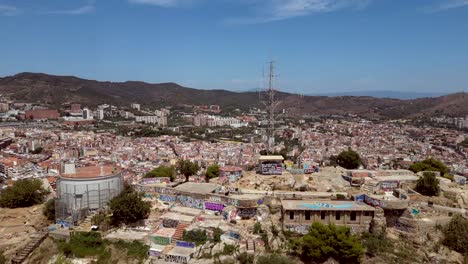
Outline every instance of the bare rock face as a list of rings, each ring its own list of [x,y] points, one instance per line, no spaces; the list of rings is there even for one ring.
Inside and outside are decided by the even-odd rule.
[[[369,230],[373,233],[379,233],[384,232],[387,225],[386,218],[385,218],[383,209],[379,207],[377,207],[375,212],[374,214],[374,218],[372,221],[371,226],[371,230]]]

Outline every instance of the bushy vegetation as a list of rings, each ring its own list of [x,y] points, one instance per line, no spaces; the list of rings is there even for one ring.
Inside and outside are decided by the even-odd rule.
[[[44,188],[40,179],[25,179],[16,181],[11,187],[8,187],[0,193],[0,207],[15,208],[23,207],[27,207],[42,203],[49,191]]]
[[[112,244],[115,246],[119,249],[124,250],[126,250],[128,256],[134,259],[144,260],[147,256],[149,248],[150,247],[138,241],[128,242],[121,240],[120,240]]]
[[[145,174],[144,178],[159,178],[163,177],[170,178],[171,181],[174,181],[176,177],[176,172],[174,167],[172,166],[165,166],[163,165],[156,168]]]
[[[272,255],[262,255],[257,258],[257,264],[289,264],[294,263],[291,259],[286,256],[283,256],[275,254],[270,254]]]
[[[196,244],[198,246],[205,244],[207,240],[208,240],[207,235],[205,230],[193,229],[195,230],[185,231],[183,233],[182,241],[192,242]]]
[[[393,251],[394,245],[392,241],[386,237],[385,233],[376,234],[368,233],[364,233],[361,238],[361,240],[366,249],[366,254],[372,257],[374,257],[380,254],[390,253]]]
[[[83,258],[89,256],[97,256],[105,253],[105,244],[102,238],[100,233],[96,232],[75,232],[71,233],[69,242],[61,241],[59,243],[59,249],[65,256],[70,257],[74,257]]]
[[[108,247],[112,245],[121,251],[125,251],[127,256],[132,259],[137,259],[141,261],[145,260],[150,246],[145,245],[138,241],[128,242],[120,240],[116,242],[112,242],[107,240],[102,239],[101,234],[97,232],[73,232],[70,237],[69,243],[63,240],[57,241],[59,250],[64,256],[69,257],[85,258],[86,257],[97,257],[97,263],[110,263],[111,255]]]
[[[43,213],[46,218],[50,221],[55,221],[55,200],[53,199],[49,199],[45,204],[45,205],[43,209]]]
[[[205,174],[208,180],[209,179],[215,178],[219,177],[220,173],[220,169],[218,164],[213,164],[208,167]]]
[[[444,237],[441,243],[449,248],[467,256],[468,254],[468,220],[462,216],[457,214],[451,220],[448,225],[443,228]]]
[[[416,173],[418,172],[425,171],[437,171],[441,173],[441,175],[443,175],[449,172],[447,166],[440,161],[433,158],[429,158],[419,162],[412,164],[409,169],[410,170]]]
[[[223,250],[223,255],[233,255],[237,250],[238,252],[238,248],[235,245],[225,244]]]
[[[239,254],[236,258],[239,263],[240,264],[253,264],[254,262],[254,255],[250,254],[246,253],[248,252],[244,252],[240,254]],[[272,264],[274,263],[269,263]]]
[[[183,174],[186,178],[187,183],[188,181],[190,176],[194,175],[198,172],[199,168],[198,164],[189,160],[180,160],[177,165],[177,168],[181,174]]]
[[[221,236],[223,233],[223,231],[219,228],[215,228],[213,232],[213,242],[216,243],[222,242],[221,241]]]
[[[349,150],[343,151],[336,157],[336,163],[340,166],[347,169],[357,169],[362,163],[361,156],[360,158],[359,154],[351,149],[347,149]]]
[[[112,213],[112,220],[113,224],[118,225],[123,223],[126,224],[131,224],[136,222],[140,220],[146,219],[149,215],[151,207],[150,202],[143,201],[144,194],[137,192],[130,186],[126,186],[123,192],[109,201],[109,206]]]
[[[311,260],[324,261],[329,258],[333,258],[341,263],[356,263],[361,255],[364,254],[364,247],[361,243],[358,236],[352,235],[349,228],[340,226],[336,226],[332,224],[327,225],[317,222],[312,224],[308,234],[294,241],[293,249],[303,262],[309,263]]]
[[[422,177],[421,177],[417,180],[415,190],[420,193],[427,196],[436,196],[439,194],[440,190],[439,181],[436,177],[435,173],[431,172],[424,172]]]

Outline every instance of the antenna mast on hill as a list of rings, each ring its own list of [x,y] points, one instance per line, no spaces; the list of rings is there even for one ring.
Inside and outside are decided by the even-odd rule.
[[[262,102],[265,106],[265,109],[267,113],[267,135],[266,150],[269,155],[272,144],[272,140],[274,137],[274,124],[276,118],[275,111],[279,103],[275,98],[276,91],[274,87],[274,83],[275,75],[274,76],[275,65],[274,67],[275,62],[270,60],[269,65],[269,77],[268,86],[265,90],[266,100]]]

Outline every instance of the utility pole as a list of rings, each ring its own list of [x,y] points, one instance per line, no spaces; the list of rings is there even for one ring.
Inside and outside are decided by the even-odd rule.
[[[276,117],[275,111],[279,103],[275,98],[276,91],[274,87],[274,81],[275,77],[274,73],[275,69],[275,61],[269,61],[269,75],[268,88],[265,89],[266,96],[266,100],[262,102],[265,106],[267,114],[267,137],[266,148],[267,154],[270,154],[271,145],[271,141],[274,136],[274,125]]]

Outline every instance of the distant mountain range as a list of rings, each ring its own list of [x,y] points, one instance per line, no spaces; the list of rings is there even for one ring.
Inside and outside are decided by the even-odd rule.
[[[443,96],[448,94],[444,93],[412,92],[398,91],[384,90],[380,91],[376,90],[374,91],[354,91],[334,93],[322,93],[324,94],[318,93],[317,94],[313,93],[308,95],[313,96],[367,96],[380,98],[407,99],[429,98],[434,97],[438,97]]]
[[[134,101],[144,105],[160,106],[165,105],[206,105],[215,104],[227,109],[261,107],[257,92],[234,92],[223,90],[200,90],[181,86],[175,83],[169,83],[151,84],[137,81],[117,82],[103,82],[83,79],[71,76],[58,76],[39,73],[21,73],[16,75],[0,78],[0,93],[9,96],[17,101],[47,104],[56,107],[70,103],[80,103],[84,105],[93,106],[104,103],[119,105],[128,105]],[[425,98],[406,100],[365,96],[304,96],[283,92],[278,92],[277,97],[281,102],[280,108],[286,109],[292,114],[354,114],[367,117],[385,117],[394,118],[441,115],[456,116],[468,115],[468,94],[460,93],[432,98]]]

